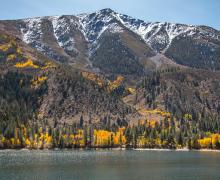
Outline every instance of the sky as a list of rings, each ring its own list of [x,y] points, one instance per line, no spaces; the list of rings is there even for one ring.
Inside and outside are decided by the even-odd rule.
[[[189,24],[196,25],[205,25],[213,27],[220,30],[220,0],[1,0],[0,13],[0,19],[17,19],[31,17],[53,15],[71,15],[83,13],[88,12],[93,12],[105,8],[110,8],[119,13],[130,15],[130,16],[147,21],[158,22],[168,22]]]

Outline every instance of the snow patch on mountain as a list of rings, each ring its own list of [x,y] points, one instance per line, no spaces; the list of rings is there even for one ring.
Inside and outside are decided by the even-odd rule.
[[[196,26],[176,24],[172,23],[164,23],[154,22],[156,23],[149,22],[145,22],[141,20],[132,18],[132,17],[114,12],[110,9],[105,9],[89,14],[84,14],[78,15],[79,21],[82,27],[82,31],[89,43],[96,43],[96,42],[106,30],[110,30],[110,32],[115,33],[123,32],[123,28],[119,25],[120,23],[130,30],[138,35],[150,46],[154,49],[155,44],[163,45],[163,49],[167,49],[172,42],[174,38],[178,36],[183,34],[187,34],[189,36],[193,36],[196,32]],[[163,31],[163,34],[160,33]]]
[[[24,42],[28,43],[26,44],[31,44],[36,48],[41,51],[43,50],[43,46],[41,42],[40,41],[42,34],[41,24],[42,20],[41,18],[32,18],[28,19],[24,19],[23,22],[25,23],[25,27],[22,27],[21,30],[22,37]]]
[[[106,12],[106,10],[102,10],[91,14],[83,14],[76,16],[79,18],[79,22],[82,28],[81,30],[82,32],[85,36],[88,42],[92,43],[96,43],[96,42],[101,36],[104,32],[108,30],[112,33],[118,33],[123,32],[123,28],[119,26],[115,21],[114,23],[114,16],[112,16],[112,12]]]
[[[59,46],[63,48],[68,51],[77,51],[75,48],[75,43],[72,30],[77,28],[84,36],[89,45],[89,50],[91,51],[98,47],[98,41],[101,36],[106,32],[115,33],[122,33],[126,28],[138,35],[153,49],[158,52],[165,52],[171,45],[175,38],[180,37],[194,37],[198,38],[203,36],[218,40],[220,40],[220,34],[213,29],[208,27],[202,26],[196,26],[180,24],[169,23],[151,22],[145,22],[141,20],[133,18],[129,16],[121,14],[115,12],[110,9],[104,9],[102,10],[88,14],[82,14],[74,16],[56,16],[37,18],[26,19],[22,21],[26,24],[21,29],[22,36],[24,41],[29,44],[41,51],[45,51],[46,45],[41,41],[42,37],[42,29],[41,24],[43,18],[48,18],[52,23],[54,32],[53,32]],[[90,54],[93,52],[88,52]]]
[[[122,33],[123,32],[123,28],[116,23],[112,23],[114,24],[109,25],[107,29],[112,33]]]
[[[67,21],[67,19],[61,16],[55,16],[51,18],[52,23],[54,32],[54,36],[55,36],[60,47],[61,47],[69,51],[73,51],[75,46],[75,42],[72,36],[71,31],[70,25]],[[73,19],[71,19],[70,22],[73,23],[74,23]]]
[[[169,23],[161,23],[157,22],[155,23],[147,22],[124,15],[116,13],[115,12],[115,17],[124,25],[132,31],[141,36],[144,41],[152,47],[152,39],[154,43],[156,38],[157,39],[159,44],[160,43],[165,43],[166,49],[171,44],[174,38],[180,35],[185,34],[189,35],[190,36],[194,35],[196,32],[196,27],[194,26],[189,25],[185,25]],[[165,37],[159,33],[163,30],[165,30],[165,31],[168,36],[168,40],[166,42]]]

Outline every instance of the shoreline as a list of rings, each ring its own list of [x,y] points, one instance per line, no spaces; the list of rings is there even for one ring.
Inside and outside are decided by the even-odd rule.
[[[220,154],[220,150],[214,149],[186,149],[188,148],[182,149],[156,149],[142,148],[136,148],[138,149],[134,149],[132,150],[139,151],[167,151],[182,152],[219,152]]]
[[[92,148],[88,149],[84,148],[67,148],[61,149],[57,148],[51,149],[34,149],[22,148],[20,149],[0,149],[0,153],[2,151],[76,151],[74,150],[80,151],[97,151],[101,150],[114,151],[155,151],[160,152],[158,151],[166,152],[170,151],[170,152],[174,151],[172,152],[216,152],[220,153],[220,150],[214,149],[190,149],[186,148],[180,149],[168,149],[150,148]]]

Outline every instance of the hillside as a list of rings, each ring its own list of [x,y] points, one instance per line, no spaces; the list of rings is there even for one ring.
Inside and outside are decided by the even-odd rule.
[[[87,120],[90,115],[94,120],[98,121],[100,117],[108,116],[112,116],[113,119],[121,117],[125,114],[127,115],[134,111],[129,107],[123,104],[123,102],[108,93],[106,87],[100,87],[93,82],[89,81],[82,76],[80,71],[72,69],[64,65],[61,65],[51,60],[25,44],[20,40],[6,33],[1,31],[0,47],[1,59],[0,57],[1,89],[1,116],[2,120],[7,121],[11,120],[28,122],[28,120],[42,118],[52,119],[52,123],[56,118],[61,123],[72,123],[78,120],[83,114]]]
[[[34,136],[53,137],[53,147],[61,146],[66,148],[69,144],[61,139],[72,133],[76,139],[74,146],[81,147],[89,145],[93,142],[95,147],[103,146],[109,147],[113,141],[116,146],[148,147],[173,148],[177,147],[177,142],[183,147],[190,143],[194,148],[198,148],[198,142],[206,137],[210,138],[215,133],[220,133],[220,94],[220,32],[210,27],[167,23],[147,22],[114,12],[110,9],[104,9],[93,13],[74,15],[52,16],[6,21],[0,21],[0,142],[0,146],[14,147],[11,138],[15,138],[18,128],[21,136],[18,144],[18,148],[27,145],[24,139],[39,141]],[[84,139],[81,143],[77,141],[79,136]],[[92,140],[101,137],[100,143]],[[30,134],[25,134],[28,128]],[[40,146],[31,144],[35,148]],[[3,138],[7,139],[1,144]]]
[[[210,27],[204,26],[198,26],[179,24],[152,22],[146,22],[124,15],[115,12],[110,9],[104,9],[93,13],[87,14],[41,17],[21,20],[5,21],[0,21],[0,28],[11,32],[16,35],[25,42],[56,61],[73,65],[74,67],[91,69],[105,73],[113,73],[109,70],[102,66],[108,66],[107,60],[100,65],[99,61],[103,59],[106,55],[110,58],[111,64],[109,68],[122,65],[130,68],[131,58],[137,65],[134,69],[140,73],[148,71],[158,65],[158,58],[150,58],[159,54],[164,56],[163,63],[176,64],[192,67],[213,70],[219,70],[220,36],[220,32]],[[126,74],[133,73],[134,70],[127,69]],[[117,48],[118,51],[123,52],[121,55],[113,49],[111,48]],[[121,65],[114,61],[114,59],[120,59]],[[113,45],[111,40],[114,40]]]

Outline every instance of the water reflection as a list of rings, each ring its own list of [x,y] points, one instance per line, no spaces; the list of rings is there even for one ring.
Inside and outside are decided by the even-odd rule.
[[[138,179],[148,179],[157,180],[161,179],[166,180],[184,180],[188,179],[197,180],[197,179],[202,180],[210,179],[215,180],[220,179],[220,153],[216,152],[187,152],[159,151],[106,151],[102,150],[98,151],[82,151],[78,150],[54,151],[0,151],[0,180],[17,179],[27,180],[32,179],[45,179],[49,180],[64,179],[90,179],[101,180]]]

